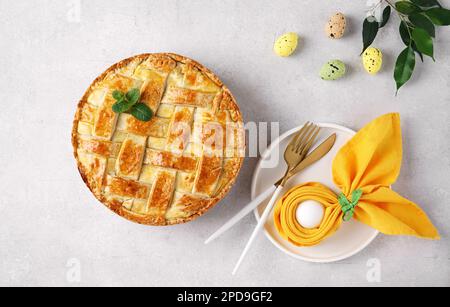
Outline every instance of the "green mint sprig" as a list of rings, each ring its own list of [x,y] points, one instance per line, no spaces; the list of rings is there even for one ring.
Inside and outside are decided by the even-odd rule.
[[[141,121],[146,122],[150,121],[154,114],[152,110],[144,103],[140,102],[140,91],[138,88],[134,88],[126,93],[117,90],[112,93],[112,95],[116,102],[112,107],[113,112],[118,113],[129,113],[137,119]]]
[[[392,9],[396,12],[400,20],[400,28],[399,26],[400,37],[406,47],[399,55],[395,63],[394,76],[397,92],[405,84],[409,81],[414,71],[417,54],[423,62],[424,55],[430,57],[434,62],[434,51],[433,40],[436,34],[435,29],[436,26],[446,26],[450,25],[450,10],[442,7],[438,0],[403,0],[399,1],[389,0],[381,0],[388,5],[384,10],[382,20],[378,20],[373,16],[369,16],[364,20],[362,33],[363,41],[363,50],[361,54],[373,43],[377,35],[379,29],[385,26],[389,20]]]

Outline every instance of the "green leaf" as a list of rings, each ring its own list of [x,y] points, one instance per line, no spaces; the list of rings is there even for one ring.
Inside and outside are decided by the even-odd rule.
[[[118,101],[112,106],[112,108],[113,112],[118,113],[122,113],[127,111],[130,110],[133,105],[131,102],[125,99],[123,99]]]
[[[396,6],[397,11],[403,14],[408,15],[415,12],[421,11],[419,7],[418,7],[414,4],[408,1],[399,1],[395,3],[395,8]]]
[[[397,59],[395,66],[394,74],[394,78],[396,82],[397,92],[411,77],[413,73],[415,65],[415,54],[413,49],[410,45],[401,52]]]
[[[431,7],[440,6],[439,2],[436,0],[411,0],[413,3],[421,7]]]
[[[133,105],[129,112],[132,115],[136,118],[141,121],[147,122],[150,121],[153,116],[153,112],[146,104],[142,103],[138,103],[134,105]]]
[[[433,8],[426,11],[425,12],[426,16],[431,19],[431,20],[435,25],[442,26],[446,26],[450,25],[450,10],[442,8]]]
[[[414,28],[412,32],[412,38],[416,45],[418,50],[422,53],[434,59],[434,57],[433,42],[431,36],[424,29],[418,28]]]
[[[420,13],[416,13],[414,14],[413,14],[408,17],[411,23],[418,28],[421,28],[425,30],[430,36],[435,37],[435,28],[432,22],[427,17]]]
[[[406,46],[411,46],[413,49],[419,56],[422,62],[423,62],[423,54],[418,50],[416,45],[413,40],[412,42],[411,39],[409,30],[410,31],[412,31],[412,29],[408,30],[408,27],[405,22],[402,21],[400,24],[399,30],[401,38],[403,42]]]
[[[375,39],[378,32],[379,27],[379,23],[377,22],[375,18],[367,17],[364,21],[363,26],[363,30],[362,34],[363,38],[363,49],[361,53],[361,54],[372,44]]]
[[[422,53],[418,50],[416,45],[413,41],[411,45],[411,46],[413,49],[419,56],[421,60],[421,62],[424,62],[424,57]]]
[[[411,43],[411,39],[407,24],[403,21],[400,24],[399,31],[401,38],[403,42],[406,46],[409,46]]]
[[[127,100],[133,105],[137,103],[139,101],[140,97],[140,90],[138,88],[134,88],[128,92],[127,93],[125,97],[126,97],[126,101]]]
[[[391,12],[391,8],[392,7],[388,6],[383,10],[382,18],[383,18],[379,25],[379,28],[381,28],[385,26],[389,20],[390,18]]]
[[[116,90],[112,93],[113,98],[117,101],[120,101],[124,99],[125,95],[123,92]]]

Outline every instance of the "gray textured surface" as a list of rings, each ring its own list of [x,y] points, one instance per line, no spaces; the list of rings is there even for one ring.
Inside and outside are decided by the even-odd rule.
[[[395,99],[392,76],[392,65],[401,47],[396,29],[397,18],[381,34],[375,43],[385,54],[385,68],[376,78],[363,73],[358,56],[360,48],[360,24],[364,14],[365,1],[318,1],[314,0],[290,1],[251,0],[241,1],[106,0],[82,1],[79,23],[71,15],[72,1],[22,1],[0,0],[1,38],[0,64],[3,70],[0,76],[2,108],[0,115],[0,285],[76,285],[66,278],[68,260],[74,258],[81,264],[81,285],[252,286],[353,285],[450,285],[449,248],[450,182],[450,80],[450,29],[439,29],[436,47],[436,65],[426,58],[426,65],[419,64],[413,79]],[[134,54],[156,51],[172,51],[192,57],[214,70],[229,86],[239,100],[246,121],[280,121],[283,132],[307,120],[332,122],[358,129],[376,116],[391,111],[400,111],[403,123],[405,157],[401,178],[394,188],[423,206],[444,237],[439,243],[411,238],[380,236],[363,252],[343,262],[323,265],[304,263],[283,254],[261,235],[237,277],[232,277],[230,273],[256,221],[251,215],[221,239],[208,247],[202,243],[209,233],[224,222],[249,200],[250,181],[257,159],[248,159],[233,191],[222,203],[198,220],[189,224],[170,228],[150,228],[133,224],[112,214],[102,207],[87,190],[76,171],[70,141],[70,131],[76,103],[92,80],[110,64]],[[286,59],[275,57],[271,49],[275,37],[286,31],[296,31],[303,38],[296,56]],[[343,40],[331,41],[323,35],[323,26],[329,15],[339,9],[349,17],[349,31]],[[320,66],[330,58],[340,58],[350,65],[348,77],[338,82],[323,82],[316,76]],[[381,284],[367,282],[367,260],[377,257],[381,264]]]

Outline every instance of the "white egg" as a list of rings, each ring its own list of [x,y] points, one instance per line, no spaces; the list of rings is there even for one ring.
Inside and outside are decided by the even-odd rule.
[[[296,214],[296,218],[299,224],[303,227],[309,229],[317,228],[321,223],[323,219],[324,215],[324,206],[320,203],[316,201],[311,200],[307,200],[300,204],[297,209]]]

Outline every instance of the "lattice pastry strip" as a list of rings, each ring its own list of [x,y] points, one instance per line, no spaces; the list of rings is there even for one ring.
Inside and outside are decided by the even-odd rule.
[[[210,197],[213,196],[216,187],[223,170],[223,157],[217,155],[213,152],[204,151],[203,155],[200,161],[195,180],[193,189],[193,193],[206,197]]]
[[[187,61],[183,63],[179,62],[178,61],[178,65],[172,70],[170,75],[168,79],[168,86],[190,89],[196,91],[217,93],[221,90],[221,86],[219,86],[217,80],[211,80],[216,78],[210,75],[206,76],[204,72],[199,69],[198,64],[191,61]],[[212,79],[209,77],[213,77]]]
[[[129,134],[122,144],[119,154],[116,161],[116,175],[125,178],[136,180],[138,179],[140,174],[143,161],[147,139],[146,137]]]
[[[144,199],[148,197],[150,189],[148,185],[132,180],[122,178],[118,177],[113,177],[108,175],[106,181],[106,186],[105,191],[106,193],[114,195],[125,198]]]
[[[175,192],[172,206],[167,210],[166,215],[166,219],[183,218],[187,218],[198,212],[206,208],[211,205],[212,200],[208,198],[199,197],[195,195],[187,193],[183,193]]]
[[[165,215],[170,206],[174,192],[176,175],[176,171],[160,170],[157,174],[154,182],[152,188],[147,204],[147,214],[153,219],[158,222],[165,222]]]
[[[171,122],[168,134],[166,146],[166,150],[174,153],[180,155],[183,153],[189,142],[191,134],[191,130],[194,113],[194,108],[190,107],[183,107],[177,106],[174,111]]]
[[[121,114],[118,121],[117,126],[117,130],[120,131],[139,135],[160,138],[166,137],[170,121],[166,119],[155,116],[148,122],[143,122],[128,114]]]
[[[197,168],[197,158],[192,156],[182,156],[176,155],[170,152],[164,151],[159,151],[151,149],[147,149],[145,156],[144,163],[159,167],[166,168],[188,172],[194,172]]]

